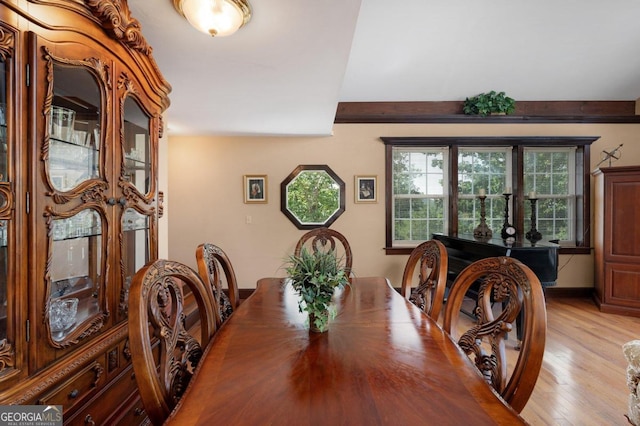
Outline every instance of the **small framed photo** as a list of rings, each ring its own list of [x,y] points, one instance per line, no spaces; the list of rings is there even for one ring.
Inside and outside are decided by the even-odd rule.
[[[355,175],[355,203],[377,203],[377,176],[367,176]]]
[[[267,175],[244,175],[244,203],[268,203],[267,192]]]

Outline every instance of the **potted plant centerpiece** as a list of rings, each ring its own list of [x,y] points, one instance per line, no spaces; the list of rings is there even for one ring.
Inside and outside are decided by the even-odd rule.
[[[469,115],[477,115],[484,116],[492,114],[512,114],[515,110],[515,100],[509,97],[503,92],[491,91],[487,93],[482,93],[476,96],[470,98],[466,98],[463,105],[463,113]]]
[[[300,312],[306,311],[309,316],[309,326],[311,331],[318,332],[323,332],[327,331],[330,312],[330,305],[335,289],[342,288],[349,283],[342,260],[337,257],[335,251],[310,251],[303,247],[298,255],[291,255],[288,260],[286,271],[291,284],[300,297],[298,305]]]

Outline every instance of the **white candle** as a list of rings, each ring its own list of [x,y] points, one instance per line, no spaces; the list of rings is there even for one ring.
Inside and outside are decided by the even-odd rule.
[[[536,197],[536,193],[533,191],[532,190],[529,194],[529,199],[535,199]]]
[[[503,192],[506,194],[510,194],[512,193],[511,188],[512,187],[506,187],[505,191]]]
[[[479,189],[479,196],[486,196],[486,192],[484,188],[480,188],[482,189]]]

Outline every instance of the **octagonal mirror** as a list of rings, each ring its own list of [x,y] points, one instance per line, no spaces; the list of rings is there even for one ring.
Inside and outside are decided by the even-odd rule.
[[[298,229],[310,229],[329,226],[345,211],[345,183],[326,165],[299,165],[281,184],[281,210]]]

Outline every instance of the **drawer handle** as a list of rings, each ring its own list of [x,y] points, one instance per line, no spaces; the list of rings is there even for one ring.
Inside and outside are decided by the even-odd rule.
[[[78,389],[73,389],[68,395],[69,398],[73,399],[77,397],[79,393]]]
[[[143,415],[144,411],[142,408],[138,407],[136,407],[134,411],[134,416],[139,416]]]
[[[90,414],[88,414],[85,418],[85,424],[92,426],[95,426],[95,423]]]

